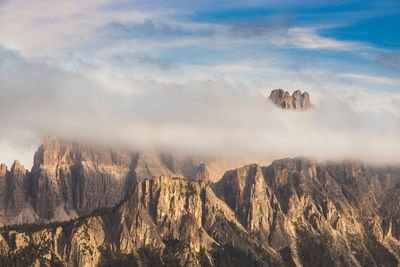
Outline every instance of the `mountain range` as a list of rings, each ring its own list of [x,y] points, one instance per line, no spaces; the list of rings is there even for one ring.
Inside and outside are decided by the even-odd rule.
[[[129,193],[133,186],[143,180],[159,176],[182,177],[192,180],[214,181],[220,178],[224,172],[233,166],[240,166],[244,160],[226,160],[213,157],[204,157],[155,153],[145,153],[105,148],[100,146],[82,144],[75,142],[62,140],[52,137],[47,137],[34,155],[34,162],[31,171],[26,170],[17,159],[9,170],[5,164],[0,165],[0,225],[18,223],[35,223],[67,220],[88,214],[97,208],[113,206],[120,201]]]
[[[398,266],[400,255],[400,167],[392,166],[378,167],[350,161],[332,162],[318,162],[303,158],[277,160],[266,166],[252,164],[226,171],[219,181],[211,181],[207,163],[197,158],[159,154],[150,154],[102,148],[48,137],[35,154],[32,170],[27,172],[17,160],[9,171],[4,164],[0,168],[1,209],[0,250],[0,262],[5,266],[118,266]]]
[[[3,163],[0,167],[0,266],[400,266],[400,166],[374,166],[355,161],[319,162],[304,158],[281,159],[265,165],[237,160],[233,161],[214,157],[142,152],[109,148],[47,137],[34,155],[33,167],[29,172],[16,160],[10,170]],[[308,93],[294,92],[291,97],[289,92],[278,89],[272,91],[269,100],[282,109],[305,110],[313,108]]]

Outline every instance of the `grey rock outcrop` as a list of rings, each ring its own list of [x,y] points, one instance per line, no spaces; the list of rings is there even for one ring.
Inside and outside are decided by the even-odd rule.
[[[20,223],[34,221],[36,216],[30,204],[29,199],[30,178],[30,173],[22,166],[20,162],[16,160],[13,164],[10,171],[8,171],[7,166],[2,163],[0,167],[0,224],[9,223]]]
[[[165,175],[173,177],[186,177],[193,180],[203,180],[208,181],[210,174],[205,159],[189,156],[180,156],[167,154],[147,153],[113,149],[61,140],[53,137],[48,137],[35,153],[33,166],[31,172],[26,171],[17,160],[9,172],[4,164],[0,166],[0,225],[27,222],[62,221],[88,214],[95,209],[105,207],[111,207],[126,197],[136,184],[142,180]]]
[[[49,220],[53,219],[58,220],[64,220],[91,212],[95,208],[111,206],[114,205],[126,195],[128,188],[136,182],[132,169],[135,159],[135,154],[125,151],[116,151],[109,149],[105,149],[87,145],[63,141],[53,138],[46,138],[44,143],[35,154],[34,163],[32,170],[32,199],[33,205],[39,217]]]
[[[276,160],[270,166],[249,165],[227,172],[221,180],[215,184],[165,176],[140,181],[126,200],[114,208],[63,224],[45,226],[41,229],[28,232],[18,228],[3,228],[0,232],[0,255],[7,259],[7,255],[21,253],[29,245],[46,246],[47,257],[70,266],[94,266],[99,262],[102,247],[112,251],[127,254],[132,252],[138,255],[141,248],[149,246],[163,250],[168,244],[170,238],[182,241],[185,245],[177,257],[181,266],[199,266],[198,252],[205,247],[206,255],[212,262],[215,247],[229,245],[245,252],[249,259],[253,259],[263,266],[398,266],[400,258],[399,215],[398,201],[399,197],[400,167],[374,167],[355,162],[332,162],[318,163],[303,158]],[[46,240],[44,245],[39,240]]]
[[[272,90],[270,95],[268,99],[274,104],[279,107],[283,109],[308,110],[306,109],[308,109],[314,108],[310,100],[309,94],[307,92],[301,93],[301,91],[299,90],[294,91],[292,95],[287,91],[285,91],[281,89],[274,89],[276,90]]]
[[[89,217],[65,223],[46,226],[42,229],[25,231],[21,229],[13,230],[3,229],[0,233],[0,257],[7,261],[7,255],[20,252],[30,246],[35,249],[45,251],[42,255],[38,253],[34,262],[39,262],[45,266],[49,266],[55,262],[69,266],[97,266],[101,255],[101,249],[108,249],[126,254],[133,253],[137,254],[139,249],[148,246],[158,249],[163,249],[170,238],[183,241],[185,245],[179,257],[179,263],[183,266],[199,266],[197,255],[201,247],[210,250],[213,245],[234,244],[244,250],[264,265],[283,263],[279,253],[269,248],[264,248],[247,232],[236,218],[234,212],[221,200],[214,193],[210,186],[204,181],[191,181],[186,179],[163,177],[145,180],[136,185],[133,195],[115,209],[106,210],[102,215]]]
[[[377,168],[354,162],[328,163],[319,164],[302,158],[274,161],[270,166],[264,167],[252,165],[228,172],[215,186],[216,193],[234,210],[237,217],[246,230],[253,233],[264,243],[279,251],[287,247],[291,248],[293,257],[296,264],[302,262],[298,233],[297,227],[301,225],[312,235],[323,237],[329,240],[329,254],[335,266],[364,266],[367,262],[373,266],[382,264],[379,253],[385,254],[395,262],[400,259],[399,248],[400,244],[398,232],[400,220],[398,207],[399,191],[396,187],[400,181],[400,167]]]

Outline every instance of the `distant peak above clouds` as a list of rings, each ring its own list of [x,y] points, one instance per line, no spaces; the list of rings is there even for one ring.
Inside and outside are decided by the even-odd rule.
[[[281,107],[283,109],[287,109],[304,110],[311,109],[313,106],[310,100],[309,94],[306,92],[303,93],[299,90],[294,91],[292,95],[287,91],[285,91],[281,89],[274,89],[276,90],[272,90],[270,95],[268,99],[277,106]]]

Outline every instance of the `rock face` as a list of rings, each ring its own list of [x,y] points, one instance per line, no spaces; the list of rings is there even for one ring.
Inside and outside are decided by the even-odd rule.
[[[12,166],[10,171],[7,170],[7,166],[3,164],[0,165],[0,223],[8,222],[7,223],[29,222],[35,220],[35,215],[30,204],[28,192],[31,185],[30,182],[30,173],[23,167],[19,161],[15,161]]]
[[[0,261],[7,263],[12,262],[11,255],[22,255],[27,250],[33,250],[36,256],[29,261],[24,261],[25,265],[41,264],[45,266],[53,266],[57,263],[69,266],[96,266],[99,262],[103,249],[115,251],[124,254],[134,253],[138,256],[138,252],[141,248],[152,247],[156,251],[165,249],[168,245],[169,240],[179,240],[183,243],[182,250],[176,258],[181,266],[199,266],[198,253],[202,247],[208,250],[217,245],[234,244],[244,250],[262,265],[284,264],[279,254],[271,249],[262,247],[243,227],[236,218],[234,212],[221,200],[215,194],[208,183],[204,181],[192,181],[185,179],[162,176],[151,180],[145,180],[139,183],[130,197],[120,205],[113,209],[105,210],[102,214],[64,223],[41,226],[38,230],[18,225],[15,229],[5,228],[0,231]],[[38,251],[45,251],[41,255]]]
[[[136,178],[134,172],[135,158],[135,154],[125,151],[117,151],[69,142],[65,142],[54,138],[47,138],[44,143],[35,154],[34,163],[32,170],[32,203],[39,217],[46,219],[64,220],[81,215],[87,214],[96,208],[115,205],[122,197],[126,195],[128,188],[136,182]]]
[[[388,266],[396,266],[399,259],[399,209],[393,207],[398,207],[400,176],[400,168],[373,168],[362,164],[351,162],[317,164],[304,159],[274,161],[270,166],[264,167],[253,165],[229,172],[215,185],[216,192],[235,212],[237,217],[246,230],[255,234],[259,240],[270,245],[277,250],[281,250],[287,247],[291,247],[294,262],[300,263],[308,260],[307,248],[300,248],[304,244],[299,236],[306,233],[312,236],[323,237],[329,245],[329,257],[332,264],[339,266],[380,266],[384,263]],[[390,264],[381,259],[382,255],[386,255],[388,261],[393,260]]]
[[[59,263],[69,266],[95,266],[102,258],[105,250],[112,251],[116,255],[136,254],[140,264],[145,264],[143,249],[152,248],[161,255],[164,262],[172,255],[181,266],[200,266],[200,260],[205,258],[215,265],[232,258],[246,266],[398,266],[400,258],[400,211],[399,207],[400,191],[400,167],[377,168],[354,162],[318,163],[301,158],[274,161],[270,166],[249,165],[227,172],[219,182],[211,184],[203,180],[196,181],[162,176],[140,181],[126,200],[117,206],[71,222],[40,226],[38,230],[32,226],[19,226],[4,228],[0,231],[0,261],[10,262],[12,255],[25,255],[28,248],[43,252],[25,265]],[[174,247],[170,244],[180,244],[178,253],[174,253]],[[243,257],[249,262],[243,263]]]
[[[276,90],[272,90],[270,95],[268,99],[277,106],[282,108],[283,109],[287,109],[304,110],[311,109],[313,106],[310,100],[309,94],[307,92],[301,93],[301,91],[299,90],[295,91],[291,96],[289,92],[288,92],[281,89],[274,89]]]
[[[65,141],[54,138],[46,138],[35,154],[32,170],[28,172],[17,160],[9,172],[4,164],[0,166],[0,225],[27,222],[62,221],[88,214],[95,209],[105,207],[111,207],[123,199],[132,191],[134,185],[143,180],[164,175],[175,177],[185,177],[192,180],[203,180],[208,181],[210,177],[208,163],[215,165],[215,161],[198,157],[163,154],[134,152],[126,150],[118,150]]]

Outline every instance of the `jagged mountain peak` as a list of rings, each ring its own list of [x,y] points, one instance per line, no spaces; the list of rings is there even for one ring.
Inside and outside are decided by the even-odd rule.
[[[142,247],[152,246],[161,251],[169,246],[170,237],[183,243],[182,253],[176,256],[182,266],[198,266],[197,255],[201,248],[205,248],[206,257],[212,260],[216,249],[234,247],[263,266],[282,266],[288,261],[300,266],[308,266],[310,259],[315,266],[328,266],[324,259],[336,266],[361,266],[365,263],[375,266],[395,266],[400,258],[400,208],[400,168],[373,167],[358,162],[316,162],[303,157],[275,160],[270,165],[250,164],[226,172],[222,179],[215,183],[205,180],[207,167],[192,158],[178,158],[172,155],[156,155],[108,149],[59,140],[53,138],[46,140],[36,153],[36,161],[31,173],[25,170],[19,162],[15,162],[10,173],[5,165],[0,168],[6,175],[6,179],[0,179],[0,223],[60,221],[87,215],[97,208],[102,208],[102,213],[96,211],[89,217],[85,216],[68,223],[63,223],[54,231],[54,225],[32,233],[0,231],[0,263],[3,252],[12,255],[23,252],[27,244],[57,244],[57,247],[46,247],[53,257],[68,266],[95,265],[100,261],[101,248],[112,249],[119,253],[137,253]],[[322,247],[325,251],[324,257],[315,259],[313,253]],[[43,237],[46,242],[37,243]]]
[[[171,244],[180,244],[179,253],[173,255],[181,266],[200,266],[198,254],[204,248],[204,255],[217,267],[221,249],[233,252],[224,256],[236,258],[236,253],[244,253],[246,259],[257,263],[244,266],[397,266],[399,257],[399,219],[398,200],[392,196],[400,195],[394,185],[399,183],[400,169],[371,168],[366,165],[362,168],[345,162],[331,163],[319,163],[302,158],[278,160],[267,166],[252,164],[228,172],[218,183],[211,185],[205,182],[165,176],[155,177],[138,182],[130,196],[114,208],[96,212],[91,216],[68,223],[62,223],[55,229],[53,225],[35,232],[0,230],[0,243],[6,253],[21,253],[25,243],[16,243],[22,240],[42,246],[36,237],[41,236],[50,244],[57,243],[57,247],[49,246],[53,258],[62,262],[68,266],[72,264],[93,266],[99,263],[103,249],[112,249],[116,255],[134,253],[140,257],[140,250],[146,247],[154,247],[157,253],[169,253]],[[345,172],[352,167],[353,173]],[[364,213],[365,209],[370,210],[369,214]],[[391,210],[382,210],[383,206]]]
[[[23,165],[17,160],[15,160],[11,168],[10,172],[13,173],[18,173],[16,172],[25,173],[27,171]]]
[[[283,109],[308,110],[307,109],[313,108],[308,92],[303,93],[299,90],[294,91],[292,95],[289,92],[282,89],[274,89],[276,90],[272,90],[268,99],[274,104],[279,107]]]
[[[111,148],[59,139],[55,137],[46,137],[43,143],[35,153],[32,171],[28,172],[17,160],[13,165],[10,172],[4,171],[8,184],[4,188],[4,194],[10,196],[17,194],[19,195],[13,198],[23,203],[15,208],[13,215],[1,216],[1,204],[0,208],[0,225],[12,222],[23,222],[20,215],[26,206],[31,207],[31,213],[35,215],[28,218],[35,222],[64,220],[88,214],[96,208],[109,207],[114,205],[123,199],[132,189],[134,185],[143,180],[163,175],[178,177],[185,177],[195,180],[209,180],[209,172],[207,166],[199,159],[188,157],[151,153],[137,152],[129,150]],[[14,190],[14,181],[18,183],[18,192]]]
[[[2,163],[1,165],[0,163],[0,175],[1,177],[5,177],[7,173],[7,168],[6,164]]]

